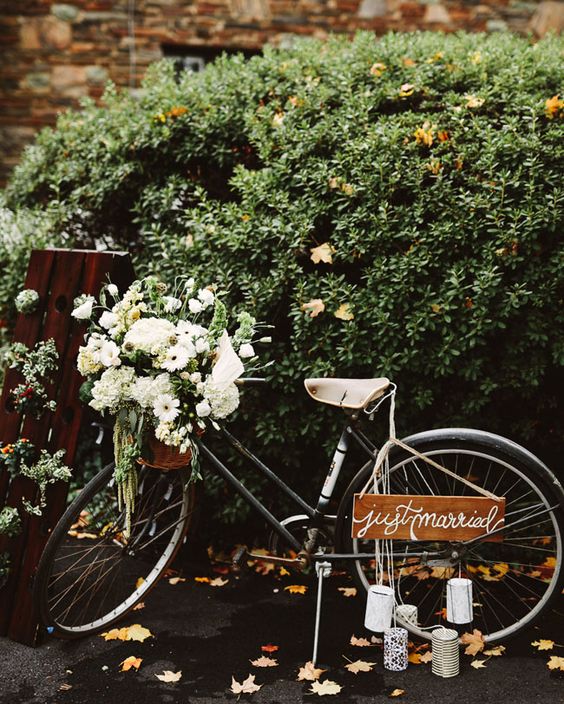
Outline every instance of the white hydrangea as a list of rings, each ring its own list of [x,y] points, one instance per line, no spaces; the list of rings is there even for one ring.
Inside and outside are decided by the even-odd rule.
[[[227,417],[236,410],[239,404],[239,388],[233,383],[229,384],[226,388],[218,388],[210,377],[203,385],[203,393],[204,397],[208,402],[211,408],[211,414],[214,419],[221,419]]]
[[[101,378],[94,383],[91,393],[92,399],[89,404],[94,409],[101,412],[108,410],[112,413],[116,412],[119,404],[130,400],[131,389],[135,379],[135,370],[131,367],[111,367],[102,374]]]
[[[170,345],[171,340],[176,339],[175,333],[176,329],[173,323],[167,320],[151,317],[137,320],[126,333],[123,342],[123,347],[127,350],[131,349],[135,350],[139,350],[149,354],[157,354]]]
[[[148,377],[137,377],[131,389],[131,397],[133,401],[138,403],[142,408],[152,408],[155,402],[156,398],[164,394],[172,394],[172,388],[169,374],[163,373],[154,378]]]

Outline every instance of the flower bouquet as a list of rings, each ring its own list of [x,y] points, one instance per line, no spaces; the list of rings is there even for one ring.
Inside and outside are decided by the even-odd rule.
[[[214,286],[199,288],[193,278],[176,278],[172,291],[155,277],[149,276],[132,284],[121,298],[115,285],[110,283],[100,293],[100,306],[93,297],[84,295],[76,299],[73,315],[77,320],[91,320],[84,346],[80,347],[77,362],[79,372],[89,380],[85,384],[90,407],[115,417],[114,432],[115,476],[120,504],[125,503],[128,529],[136,495],[138,463],[165,469],[192,464],[191,479],[199,476],[195,438],[210,425],[233,414],[239,403],[239,391],[235,381],[245,370],[245,364],[253,366],[257,360],[253,346],[253,342],[268,342],[270,338],[255,339],[258,327],[254,318],[244,311],[237,316],[238,326],[231,337],[227,331],[227,311]]]

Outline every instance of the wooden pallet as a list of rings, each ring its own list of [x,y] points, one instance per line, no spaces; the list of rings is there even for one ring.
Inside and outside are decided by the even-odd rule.
[[[0,402],[0,441],[5,444],[26,436],[37,448],[47,448],[51,453],[61,448],[66,449],[65,463],[73,467],[84,409],[77,395],[83,380],[76,368],[76,357],[87,326],[71,317],[74,298],[83,292],[97,296],[102,285],[109,277],[122,291],[133,281],[133,268],[128,254],[123,252],[101,252],[78,250],[49,249],[32,251],[24,288],[35,289],[40,297],[38,309],[29,315],[18,314],[13,340],[33,347],[38,341],[54,339],[59,356],[59,365],[48,388],[49,397],[57,400],[56,412],[46,412],[39,420],[10,411],[9,393],[21,380],[17,371],[7,370]],[[0,537],[0,553],[7,551],[10,556],[11,567],[7,581],[0,590],[0,634],[33,646],[38,638],[39,621],[32,597],[33,577],[48,536],[65,509],[68,484],[60,482],[48,487],[47,504],[42,517],[31,517],[21,508],[22,532],[14,538]],[[0,506],[20,507],[22,496],[33,501],[36,497],[36,484],[20,476],[10,481],[8,473],[0,469]]]

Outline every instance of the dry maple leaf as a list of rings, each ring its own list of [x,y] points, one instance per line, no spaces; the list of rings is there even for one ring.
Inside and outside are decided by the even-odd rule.
[[[142,658],[139,658],[134,656],[130,656],[123,661],[120,665],[120,671],[124,672],[129,670],[132,668],[138,670],[142,662]]]
[[[476,669],[482,669],[486,667],[485,662],[487,661],[483,660],[474,660],[471,662],[471,666]]]
[[[235,694],[239,695],[238,699],[241,694],[251,694],[259,690],[263,686],[255,684],[255,675],[248,674],[250,675],[241,683],[237,682],[233,676],[232,677],[231,691]]]
[[[344,597],[354,597],[357,595],[357,591],[356,587],[338,587],[338,591],[342,593]]]
[[[182,582],[186,582],[186,579],[181,577],[173,577],[168,580],[168,581],[170,585],[177,585],[177,584]]]
[[[154,674],[160,681],[168,683],[174,682],[178,682],[181,678],[182,674],[182,670],[175,673],[171,671],[165,670],[164,669],[163,674]]]
[[[405,690],[397,688],[396,688],[387,696],[392,697],[397,697],[401,696],[405,694]]]
[[[417,665],[421,664],[421,660],[422,656],[420,653],[414,652],[413,653],[409,653],[408,658],[408,662]]]
[[[283,590],[287,591],[292,594],[305,594],[308,588],[306,585],[287,585]]]
[[[373,668],[376,663],[359,660],[345,664],[345,668],[352,673],[357,674],[360,672],[370,672]]]
[[[334,313],[334,317],[345,321],[349,321],[353,319],[354,315],[351,310],[350,304],[346,303],[342,303],[339,307]]]
[[[485,644],[484,639],[482,634],[478,629],[474,629],[472,634],[468,633],[465,633],[461,636],[460,641],[467,646],[465,650],[465,654],[474,656],[479,652],[483,651]]]
[[[321,262],[329,264],[333,262],[332,258],[332,254],[336,251],[328,241],[316,247],[310,249],[311,253],[311,260],[316,264]]]
[[[322,299],[311,299],[310,301],[301,304],[301,310],[309,314],[310,317],[312,318],[316,317],[325,310],[325,305]]]
[[[205,583],[209,584],[211,581],[209,577],[195,577],[194,580],[195,582],[200,583]]]
[[[314,681],[311,686],[309,692],[317,694],[320,696],[329,695],[333,695],[337,694],[341,691],[342,687],[334,681],[328,680],[323,681],[325,682]]]
[[[544,639],[541,639],[533,642],[530,644],[534,646],[540,651],[553,649],[555,642],[551,640]]]
[[[135,624],[131,626],[120,630],[127,630],[127,637],[125,640],[137,641],[142,642],[148,638],[153,636],[149,629],[144,627],[139,624]]]
[[[483,651],[483,654],[490,657],[494,657],[501,656],[504,652],[506,650],[505,646],[501,645],[499,645],[492,648]]]
[[[359,647],[365,647],[372,646],[373,644],[365,638],[358,638],[354,635],[352,635],[350,641],[350,645],[356,646]]]
[[[136,589],[138,589],[145,583],[145,579],[143,577],[139,577],[136,581]]]
[[[141,601],[142,602],[140,602],[134,606],[132,610],[134,611],[139,610],[141,610],[145,608],[145,603]]]
[[[277,645],[272,644],[269,644],[261,646],[261,651],[269,653],[271,653],[275,652],[279,650],[279,646]]]
[[[250,661],[253,666],[258,667],[274,667],[279,665],[276,659],[270,658],[263,655],[259,658],[255,660]]]
[[[547,662],[547,666],[550,670],[554,670],[558,669],[559,670],[564,671],[564,657],[556,656],[551,656],[549,661]]]
[[[228,584],[229,580],[227,579],[222,579],[222,578],[218,576],[218,577],[210,581],[210,586],[215,587],[222,587]]]
[[[420,662],[423,663],[427,663],[432,661],[432,653],[433,652],[429,651],[419,656],[421,657],[420,658]]]
[[[279,572],[280,576],[286,576],[290,575],[290,573],[286,568],[282,567],[280,567]]]
[[[302,680],[313,681],[318,680],[322,673],[327,670],[315,667],[312,661],[307,661],[304,666],[300,667],[297,678],[297,681],[304,681]]]

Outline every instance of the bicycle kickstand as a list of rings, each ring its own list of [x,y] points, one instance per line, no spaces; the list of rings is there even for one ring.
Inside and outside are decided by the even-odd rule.
[[[316,665],[318,650],[319,634],[321,615],[322,591],[323,583],[323,579],[330,576],[332,570],[331,563],[326,561],[324,562],[316,562],[315,567],[318,578],[318,587],[317,598],[316,615],[313,652],[312,661],[314,667]]]

